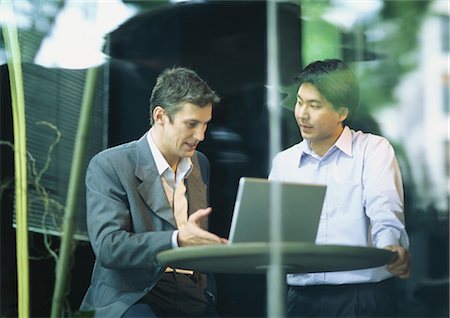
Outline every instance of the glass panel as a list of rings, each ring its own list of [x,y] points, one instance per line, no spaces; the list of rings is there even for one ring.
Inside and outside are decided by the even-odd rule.
[[[87,69],[99,65],[101,70],[97,81],[86,162],[101,149],[139,138],[149,129],[149,97],[158,75],[166,68],[178,65],[193,68],[222,97],[199,149],[208,156],[211,166],[210,202],[214,212],[210,220],[211,231],[223,236],[228,235],[239,178],[243,176],[266,178],[271,168],[269,149],[269,116],[267,108],[267,31],[266,1],[148,1],[130,0],[88,1],[23,0],[12,2],[19,33],[25,90],[28,151],[34,160],[37,174],[45,167],[49,151],[59,132],[62,136],[52,150],[48,167],[39,182],[48,194],[48,201],[34,184],[36,177],[29,169],[29,225],[35,250],[39,250],[41,234],[60,235],[75,140]],[[437,292],[448,286],[449,142],[449,20],[448,3],[444,1],[396,1],[293,0],[278,2],[278,42],[279,47],[282,147],[286,148],[302,140],[292,113],[298,88],[292,79],[301,68],[314,60],[338,57],[348,63],[357,74],[361,89],[361,102],[351,128],[384,136],[393,144],[400,163],[404,184],[407,229],[410,235],[414,270],[411,279],[401,283],[402,312],[406,316],[448,315],[448,296],[442,301]],[[6,144],[12,141],[9,84],[3,35],[0,39],[1,166],[2,232],[2,252],[11,255],[13,212],[13,161],[11,147]],[[248,275],[217,275],[221,297],[218,304],[222,316],[265,316],[265,277]],[[77,269],[85,277],[75,282],[69,310],[76,311],[87,286],[93,256],[86,242],[78,250],[87,254]],[[87,242],[83,184],[78,202],[76,239]],[[34,304],[33,316],[48,316],[49,308]],[[12,19],[3,10],[0,14],[2,28]],[[43,298],[51,294],[51,290],[42,289]],[[13,299],[3,302],[6,306],[15,306]],[[37,304],[40,295],[32,294]],[[13,272],[10,266],[2,263],[7,270]]]

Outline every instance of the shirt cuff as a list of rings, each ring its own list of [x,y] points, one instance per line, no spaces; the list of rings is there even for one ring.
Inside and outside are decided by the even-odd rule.
[[[385,231],[384,233],[377,238],[376,246],[379,248],[385,248],[386,246],[393,245],[401,245],[400,243],[399,234],[395,233],[394,233],[391,231]]]
[[[177,248],[179,247],[177,237],[178,239],[178,232],[180,231],[176,230],[175,230],[172,235],[171,243],[172,247],[173,248]]]

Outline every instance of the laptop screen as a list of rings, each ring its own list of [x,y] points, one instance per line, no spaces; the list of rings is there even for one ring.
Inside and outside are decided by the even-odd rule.
[[[316,238],[322,207],[324,200],[326,189],[326,185],[319,185],[292,183],[288,183],[259,178],[254,178],[242,177],[240,180],[235,203],[229,237],[230,244],[248,242],[270,242],[271,202],[273,187],[279,187],[275,190],[279,193],[281,213],[281,240],[284,242],[307,242],[314,243]]]

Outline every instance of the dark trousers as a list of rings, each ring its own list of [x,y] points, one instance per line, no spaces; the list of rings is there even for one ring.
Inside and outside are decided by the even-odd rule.
[[[397,316],[397,291],[395,278],[391,278],[378,283],[351,284],[339,285],[288,286],[287,298],[287,316],[292,317],[392,317]]]
[[[139,301],[128,309],[122,317],[132,317],[218,317],[213,298],[206,291],[202,283],[198,281],[198,275],[189,275],[172,272],[164,273],[154,288]]]

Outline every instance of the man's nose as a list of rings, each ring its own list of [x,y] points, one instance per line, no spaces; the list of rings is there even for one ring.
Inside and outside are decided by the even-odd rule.
[[[203,141],[205,138],[205,136],[206,126],[201,126],[197,128],[194,133],[194,138],[199,141]]]
[[[298,117],[302,119],[307,119],[309,117],[309,113],[306,107],[299,107],[298,110]]]

